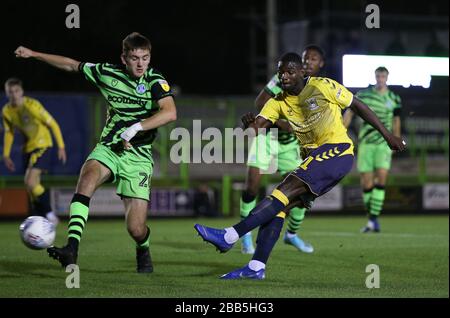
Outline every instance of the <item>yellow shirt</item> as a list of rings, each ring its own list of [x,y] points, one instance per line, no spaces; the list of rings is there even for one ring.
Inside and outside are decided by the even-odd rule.
[[[24,97],[23,104],[15,107],[8,103],[2,108],[4,131],[5,129],[3,156],[5,157],[9,157],[13,141],[14,131],[16,127],[25,136],[26,140],[23,150],[26,154],[36,149],[51,147],[52,145],[52,140],[49,128],[50,127],[54,135],[59,148],[64,148],[64,143],[59,126],[54,119],[45,109],[40,102],[32,98]]]
[[[344,126],[341,111],[352,103],[353,99],[353,94],[342,85],[333,80],[328,78],[310,77],[305,86],[298,96],[289,95],[285,92],[278,97],[270,99],[265,105],[258,116],[260,116],[274,123],[281,118],[287,119],[294,131],[297,138],[304,149],[303,153],[327,143],[348,143],[352,146],[342,154],[353,154],[353,143],[347,134],[347,130]]]

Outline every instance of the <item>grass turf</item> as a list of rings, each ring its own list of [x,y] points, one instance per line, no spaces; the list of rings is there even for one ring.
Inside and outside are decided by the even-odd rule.
[[[226,254],[219,254],[211,244],[206,245],[192,228],[196,222],[215,227],[234,225],[235,219],[166,219],[148,220],[151,228],[151,249],[155,270],[151,275],[135,274],[135,259],[134,244],[128,236],[123,221],[115,220],[90,220],[84,233],[79,252],[80,280],[80,289],[68,289],[65,284],[67,273],[43,251],[28,250],[20,241],[18,231],[19,222],[0,222],[0,297],[123,297],[206,298],[275,297],[290,298],[369,297],[449,297],[449,216],[406,216],[398,217],[386,216],[381,218],[382,234],[359,234],[359,228],[366,223],[364,217],[345,217],[311,216],[303,223],[300,235],[315,246],[314,254],[303,254],[279,240],[269,260],[265,281],[223,281],[217,278],[222,274],[248,263],[249,255],[241,255],[238,244]],[[366,277],[370,274],[365,271],[368,264],[378,264],[380,271],[380,288],[368,289],[365,285]],[[56,245],[60,247],[65,241],[66,224],[59,224]]]

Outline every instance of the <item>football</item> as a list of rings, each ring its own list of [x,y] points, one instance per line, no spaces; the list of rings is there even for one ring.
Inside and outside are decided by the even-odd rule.
[[[40,216],[30,216],[21,223],[20,228],[20,236],[24,244],[28,247],[32,249],[37,250],[44,249],[50,247],[53,243],[55,239],[56,232],[55,227],[52,223],[45,218]]]

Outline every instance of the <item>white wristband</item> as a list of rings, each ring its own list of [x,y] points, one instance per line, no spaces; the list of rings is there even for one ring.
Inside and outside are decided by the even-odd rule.
[[[121,133],[120,137],[125,140],[128,141],[130,141],[136,134],[138,132],[143,130],[143,128],[140,122],[138,122],[129,127],[123,132]]]

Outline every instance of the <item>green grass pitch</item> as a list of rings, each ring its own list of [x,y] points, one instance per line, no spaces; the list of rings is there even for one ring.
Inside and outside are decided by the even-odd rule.
[[[238,219],[155,219],[148,222],[152,230],[151,247],[155,270],[153,274],[145,275],[135,273],[134,244],[127,234],[123,220],[89,220],[84,234],[79,253],[80,289],[68,289],[65,284],[67,273],[43,251],[29,250],[21,243],[18,230],[19,222],[0,222],[0,297],[140,297],[189,298],[204,297],[208,298],[273,297],[293,298],[364,297],[370,298],[387,297],[449,297],[449,216],[385,216],[381,218],[382,234],[359,234],[359,228],[366,222],[364,217],[336,217],[312,215],[306,218],[301,230],[302,237],[313,244],[315,252],[309,255],[301,253],[279,240],[269,260],[265,281],[221,281],[218,276],[247,263],[250,256],[240,254],[239,244],[225,254],[218,253],[212,245],[204,243],[192,228],[196,222],[210,226],[221,227],[232,225]],[[370,264],[378,264],[380,271],[380,288],[368,289],[365,284],[367,275],[366,266]],[[59,225],[55,246],[65,243],[66,223]]]

